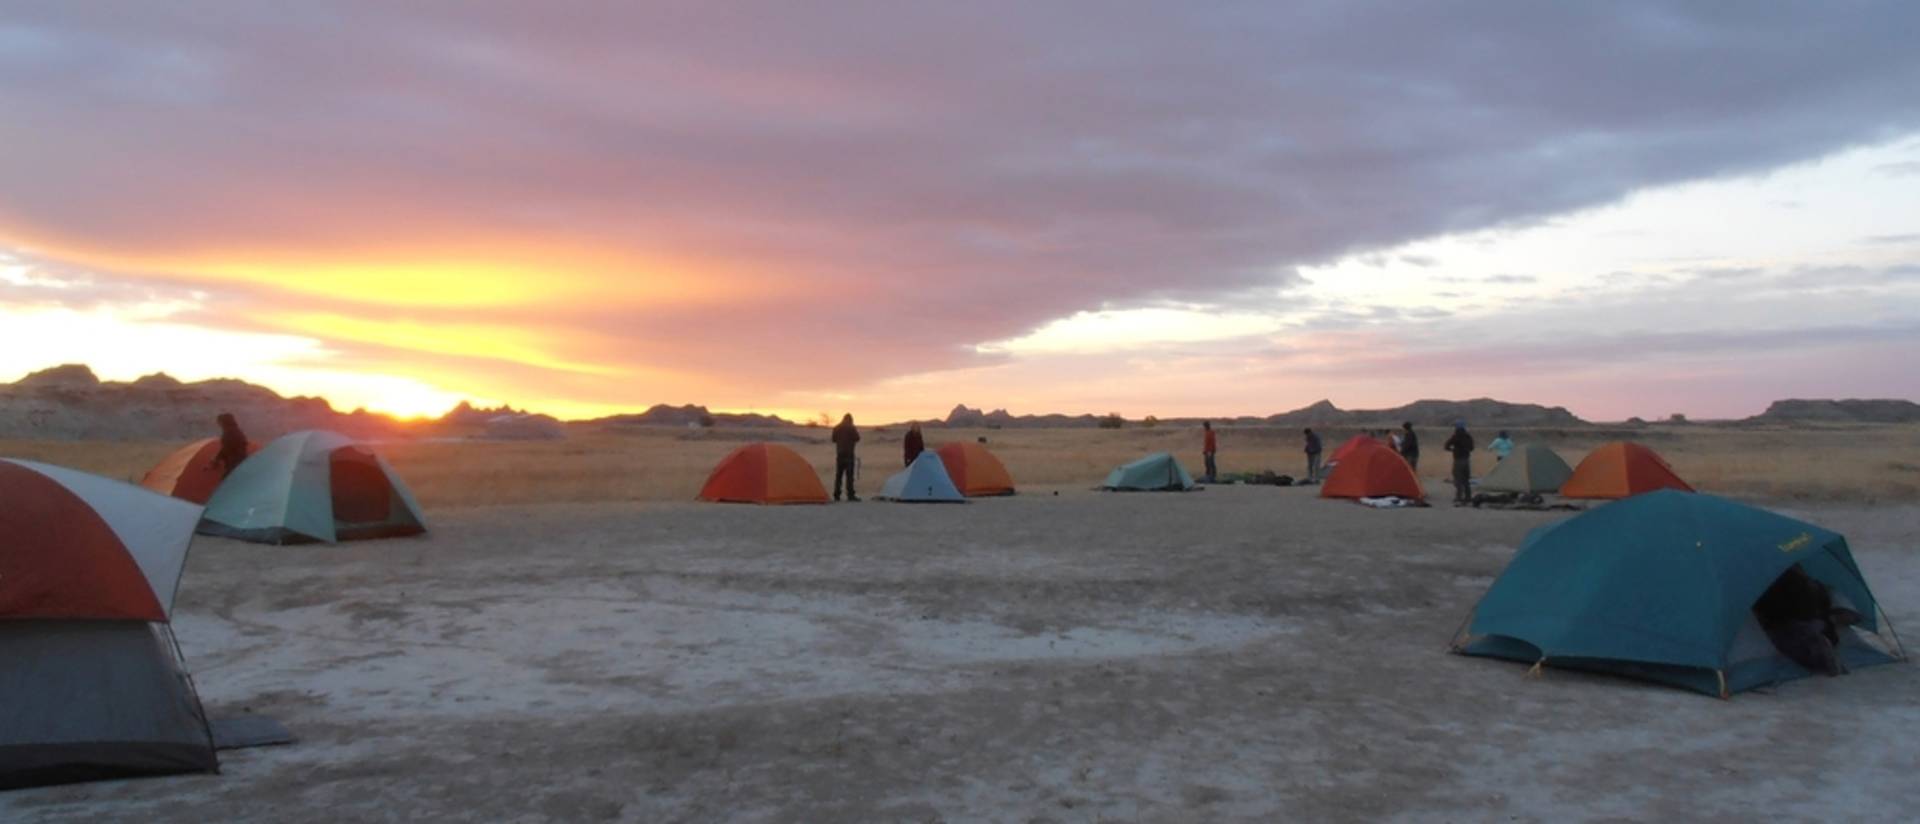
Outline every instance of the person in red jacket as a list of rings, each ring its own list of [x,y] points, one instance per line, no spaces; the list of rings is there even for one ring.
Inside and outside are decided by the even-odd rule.
[[[910,466],[925,449],[924,439],[919,422],[912,422],[904,440],[904,464]]]
[[[1216,464],[1217,442],[1216,434],[1209,421],[1203,421],[1203,458],[1206,483],[1212,484],[1216,482]]]

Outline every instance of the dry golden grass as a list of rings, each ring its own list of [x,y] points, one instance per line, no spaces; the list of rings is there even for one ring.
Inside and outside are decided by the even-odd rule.
[[[830,486],[833,454],[822,430],[716,430],[695,432],[663,428],[616,435],[595,435],[554,442],[423,441],[386,443],[379,447],[428,507],[566,502],[691,500],[713,465],[734,447],[763,437],[785,442],[811,461]],[[1629,437],[1663,453],[1682,476],[1705,491],[1768,499],[1873,502],[1920,500],[1920,425],[1759,429],[1697,426],[1651,427],[1630,432],[1593,429],[1514,430],[1515,440],[1549,444],[1572,463],[1601,442]],[[1172,451],[1196,474],[1200,468],[1199,433],[1191,427],[1030,430],[927,430],[930,444],[985,437],[1023,488],[1029,491],[1092,488],[1115,465],[1153,451]],[[178,445],[171,443],[0,441],[0,455],[50,462],[117,478],[134,479]],[[1231,473],[1268,469],[1298,475],[1303,465],[1297,429],[1222,427],[1220,472]],[[902,427],[864,431],[861,491],[870,494],[901,464]],[[1438,448],[1446,432],[1423,429],[1423,477],[1444,480],[1448,461]],[[1329,450],[1355,431],[1334,429],[1323,431]],[[1477,474],[1491,468],[1492,456],[1483,452],[1476,459]],[[1475,433],[1483,445],[1494,433],[1480,429]]]

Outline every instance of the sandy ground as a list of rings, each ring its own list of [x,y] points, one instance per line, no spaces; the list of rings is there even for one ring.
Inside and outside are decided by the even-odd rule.
[[[1907,663],[1717,700],[1675,689],[1557,671],[1527,679],[1523,666],[1446,654],[1449,637],[1527,530],[1564,513],[1365,509],[1292,489],[1223,487],[1189,495],[1071,492],[947,506],[861,505],[783,508],[689,504],[544,505],[440,510],[431,537],[324,548],[270,548],[206,539],[195,545],[176,627],[211,713],[268,712],[303,736],[298,745],[227,753],[222,775],[112,782],[0,794],[0,821],[463,820],[497,821],[1744,820],[1899,821],[1919,816],[1920,670]],[[1844,532],[1896,624],[1920,635],[1920,506],[1795,510]]]

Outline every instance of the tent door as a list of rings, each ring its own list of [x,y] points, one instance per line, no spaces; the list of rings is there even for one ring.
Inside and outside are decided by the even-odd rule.
[[[394,494],[385,474],[371,453],[352,447],[335,450],[331,458],[330,475],[331,491],[335,522],[351,524],[379,523],[391,520]]]

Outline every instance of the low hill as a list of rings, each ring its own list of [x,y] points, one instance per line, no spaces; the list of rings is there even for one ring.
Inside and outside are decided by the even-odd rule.
[[[0,437],[57,440],[181,440],[218,434],[213,418],[222,411],[235,414],[251,437],[259,441],[300,429],[324,428],[363,438],[397,434],[404,427],[394,419],[361,411],[341,413],[322,398],[282,396],[268,389],[237,380],[221,379],[185,383],[164,374],[153,374],[131,382],[103,382],[85,365],[63,365],[33,373],[12,384],[0,384]]]
[[[1747,420],[1758,423],[1903,423],[1920,422],[1920,403],[1897,399],[1787,399],[1773,402],[1764,413]]]
[[[1264,420],[1271,425],[1291,426],[1360,427],[1389,427],[1410,421],[1419,426],[1451,426],[1456,420],[1464,420],[1472,427],[1481,428],[1497,426],[1524,427],[1555,426],[1576,426],[1586,423],[1563,407],[1549,407],[1536,404],[1512,403],[1485,398],[1460,401],[1444,400],[1421,400],[1400,407],[1368,410],[1342,410],[1329,401],[1323,400],[1304,408],[1271,416]]]
[[[660,404],[636,414],[618,415],[581,422],[581,425],[606,429],[641,426],[672,426],[677,427],[700,426],[738,427],[785,427],[795,424],[777,416],[746,413],[714,413],[700,405],[673,406]]]
[[[924,422],[951,428],[1059,428],[1096,427],[1100,418],[1091,414],[1075,416],[1054,414],[1014,416],[1005,409],[997,409],[987,412],[961,404],[955,407],[944,420]]]

